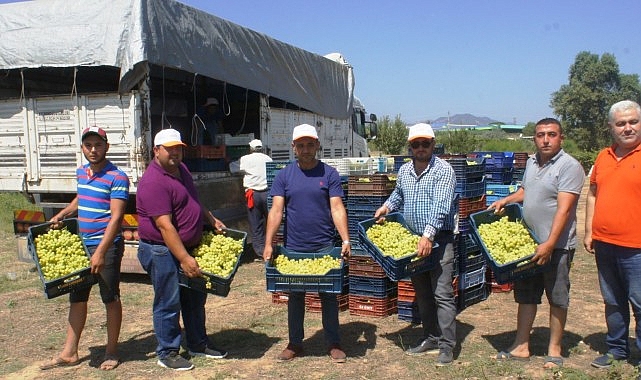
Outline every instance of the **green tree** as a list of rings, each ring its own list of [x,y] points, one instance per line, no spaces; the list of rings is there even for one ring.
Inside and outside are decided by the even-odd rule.
[[[579,53],[569,70],[569,83],[561,86],[559,90],[552,94],[551,106],[564,125],[566,136],[576,141],[580,149],[590,151],[597,150],[609,144],[611,140],[606,126],[608,110],[611,104],[621,100],[628,99],[639,102],[641,98],[641,86],[638,75],[619,74],[619,67],[614,56],[606,53],[601,56],[585,51]]]
[[[378,123],[378,132],[376,138],[372,141],[375,147],[384,154],[391,155],[396,155],[407,154],[407,143],[408,131],[405,123],[401,120],[400,115],[396,116],[393,122],[386,114]]]
[[[474,132],[467,130],[448,130],[437,133],[436,140],[440,143],[444,143],[445,151],[450,154],[464,154],[476,150],[479,143],[479,140]]]

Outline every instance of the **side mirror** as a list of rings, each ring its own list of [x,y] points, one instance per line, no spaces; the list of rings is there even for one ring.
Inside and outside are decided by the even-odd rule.
[[[370,113],[369,117],[370,121],[375,122],[377,121],[377,117],[376,114],[372,114]]]

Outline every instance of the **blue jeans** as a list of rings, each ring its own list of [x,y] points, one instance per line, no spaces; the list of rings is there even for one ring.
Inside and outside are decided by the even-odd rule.
[[[424,332],[423,338],[433,343],[437,343],[439,348],[452,351],[456,344],[456,321],[457,307],[452,284],[454,272],[454,237],[452,233],[445,233],[436,235],[435,241],[440,245],[430,253],[439,257],[439,264],[431,271],[420,273],[410,278],[415,289],[417,304]]]
[[[630,320],[629,303],[632,307],[636,326],[636,346],[641,349],[641,282],[639,275],[641,271],[641,248],[628,248],[602,242],[596,241],[594,243],[596,261],[602,297],[604,298],[606,323],[608,330],[606,338],[609,353],[613,354],[616,358],[626,358],[631,354],[628,341]]]
[[[179,279],[178,275],[179,263],[166,246],[151,244],[139,241],[138,258],[142,266],[150,276],[154,291],[153,314],[153,325],[158,344],[156,351],[158,358],[162,359],[166,357],[172,352],[179,352],[181,340],[180,315],[181,311],[185,330],[187,348],[192,351],[202,352],[209,344],[205,326],[205,306],[207,294],[202,292],[190,289],[179,285]]]
[[[339,320],[338,316],[339,312],[337,294],[320,292],[319,295],[321,302],[322,323],[325,335],[325,339],[328,346],[336,345],[340,345],[339,326]],[[305,296],[305,292],[290,292],[288,302],[288,321],[289,343],[301,347],[304,337]],[[322,253],[326,251],[331,252],[333,245],[318,252]]]

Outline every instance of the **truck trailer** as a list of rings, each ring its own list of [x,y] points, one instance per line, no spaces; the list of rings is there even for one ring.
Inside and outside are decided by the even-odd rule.
[[[321,142],[319,158],[368,157],[367,139],[375,134],[375,115],[369,115],[354,94],[353,68],[337,53],[322,56],[296,47],[173,0],[84,0],[81,6],[74,6],[66,0],[34,0],[0,5],[0,158],[4,169],[0,174],[0,192],[21,192],[42,208],[46,220],[72,200],[76,192],[75,168],[87,162],[80,151],[80,133],[86,127],[95,125],[107,130],[110,146],[108,158],[128,174],[131,184],[125,229],[136,229],[135,198],[137,184],[152,156],[153,137],[159,130],[172,127],[180,131],[186,144],[185,161],[191,170],[203,203],[229,225],[238,227],[245,219],[245,202],[241,176],[229,172],[229,164],[247,152],[250,139],[259,138],[274,160],[292,160],[291,133],[295,125],[306,123],[316,126]],[[215,143],[208,145],[201,137],[206,133],[200,116],[205,101],[216,97],[223,117],[222,128]],[[135,254],[136,241],[128,241],[123,272],[141,272]]]

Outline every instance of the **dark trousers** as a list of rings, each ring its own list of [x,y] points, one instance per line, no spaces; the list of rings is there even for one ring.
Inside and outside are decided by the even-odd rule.
[[[253,248],[256,254],[261,257],[265,246],[265,235],[267,215],[268,215],[267,200],[268,191],[253,191],[253,197],[254,207],[248,209],[248,220],[251,230],[252,239],[251,239]]]

